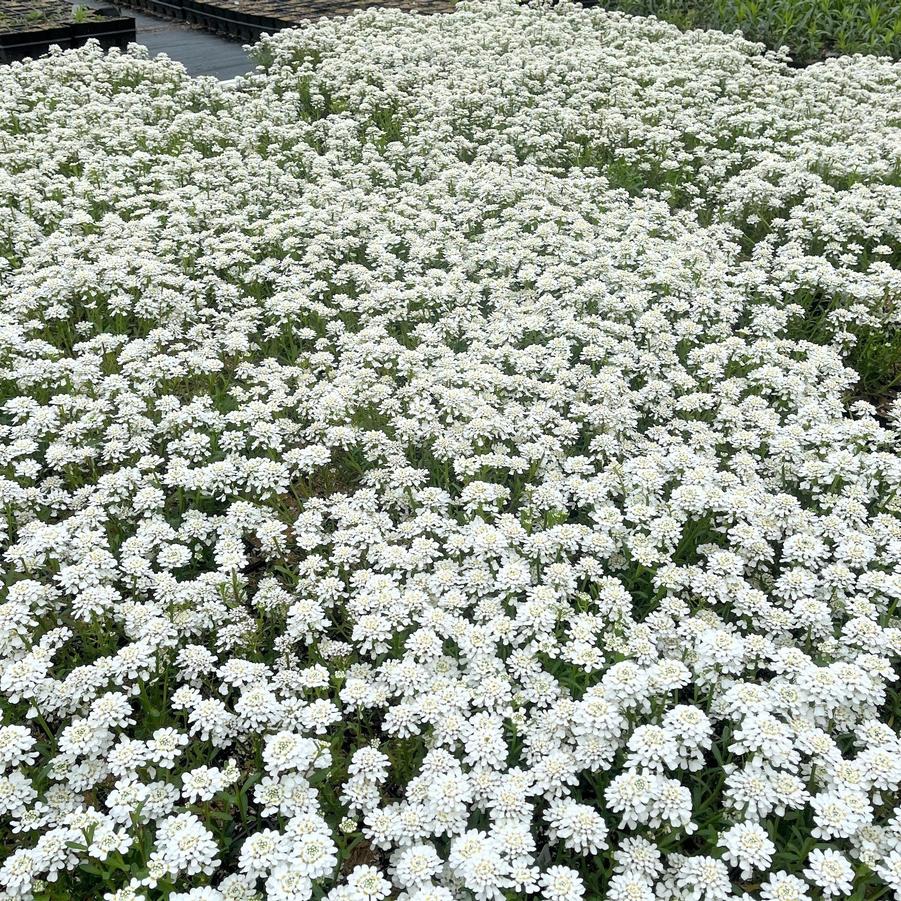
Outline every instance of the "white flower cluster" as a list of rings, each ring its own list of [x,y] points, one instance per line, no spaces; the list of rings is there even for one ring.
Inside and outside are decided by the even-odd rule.
[[[376,10],[281,33],[257,45],[261,69],[230,92],[165,60],[88,48],[0,69],[0,549],[0,898],[204,901],[495,901],[533,896],[551,901],[802,901],[901,894],[901,744],[897,690],[901,593],[900,409],[850,401],[858,375],[847,364],[857,348],[891,341],[901,323],[901,68],[884,60],[845,57],[799,71],[741,39],[560,4],[552,9],[491,0],[431,18]]]

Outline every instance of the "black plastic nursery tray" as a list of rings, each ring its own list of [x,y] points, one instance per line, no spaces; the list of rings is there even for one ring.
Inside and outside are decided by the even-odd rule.
[[[82,21],[73,21],[72,3],[65,0],[5,0],[0,6],[0,64],[39,56],[47,52],[52,44],[67,48],[81,46],[93,37],[105,48],[118,47],[122,49],[135,40],[135,19],[128,17],[104,17],[91,10],[87,10],[87,18]]]
[[[306,20],[324,16],[347,15],[359,10],[376,6],[428,13],[435,12],[448,12],[454,8],[455,0],[220,0],[216,2],[201,0],[127,0],[126,5],[152,15],[176,19],[237,40],[254,41],[263,33],[273,33],[283,28],[294,26]]]

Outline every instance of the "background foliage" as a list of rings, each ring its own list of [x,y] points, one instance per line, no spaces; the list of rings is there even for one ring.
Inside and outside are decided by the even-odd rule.
[[[887,0],[608,0],[603,4],[608,8],[638,15],[653,15],[684,28],[711,28],[729,32],[739,30],[748,39],[761,42],[774,49],[788,45],[794,63],[807,64],[834,55],[864,53],[901,58],[901,4]]]

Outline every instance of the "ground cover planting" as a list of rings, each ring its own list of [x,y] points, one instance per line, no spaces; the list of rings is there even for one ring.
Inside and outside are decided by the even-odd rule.
[[[901,895],[901,747],[897,685],[901,589],[899,232],[901,228],[901,69],[883,58],[841,58],[800,70],[740,38],[575,6],[530,7],[504,1],[462,4],[448,16],[372,11],[281,32],[255,47],[261,70],[231,91],[165,60],[88,47],[0,69],[0,542],[0,899],[132,901],[603,899],[615,901],[861,901]]]

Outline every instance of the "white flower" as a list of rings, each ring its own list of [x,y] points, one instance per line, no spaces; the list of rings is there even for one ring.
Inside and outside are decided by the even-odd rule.
[[[241,847],[238,863],[241,870],[250,879],[266,877],[278,866],[289,861],[290,857],[280,834],[273,830],[268,829],[253,833],[247,837]]]
[[[19,725],[8,725],[0,727],[0,770],[4,770],[22,765],[32,765],[39,755],[32,749],[36,743],[26,727]]]
[[[764,901],[811,901],[811,897],[808,891],[808,886],[803,879],[791,875],[783,871],[771,875],[761,886],[761,896]]]
[[[265,884],[267,898],[277,901],[304,901],[313,896],[312,882],[290,863],[281,863],[274,867]]]
[[[568,867],[559,865],[551,867],[540,876],[540,885],[543,896],[552,901],[580,901],[584,896],[585,887],[583,881],[576,871]]]
[[[320,750],[315,742],[294,733],[283,731],[267,737],[263,755],[263,759],[269,772],[274,775],[291,770],[306,771],[316,758]]]
[[[731,895],[731,884],[726,866],[721,861],[705,856],[696,856],[682,859],[678,864],[674,877],[674,884],[680,896],[688,901],[723,901]]]
[[[332,872],[338,864],[337,847],[328,835],[312,833],[300,836],[293,844],[290,853],[290,858],[293,868],[302,875],[313,881],[317,880]]]
[[[851,894],[854,871],[847,859],[840,853],[832,849],[822,849],[816,848],[809,853],[808,860],[808,865],[803,874],[808,880],[821,889],[826,896],[842,896]]]
[[[552,837],[562,839],[565,846],[581,854],[597,854],[600,849],[607,847],[606,837],[608,832],[605,822],[597,811],[589,806],[569,800],[553,802],[546,815]]]
[[[349,898],[353,901],[381,901],[388,896],[391,890],[390,884],[375,867],[368,865],[362,865],[354,868],[347,878],[347,885],[350,891]]]
[[[607,887],[607,897],[612,901],[652,901],[654,894],[652,886],[639,874],[628,870],[624,872],[615,874],[610,880]]]
[[[194,814],[184,813],[164,819],[157,825],[156,846],[151,859],[159,864],[165,872],[176,875],[182,872],[190,876],[200,873],[211,875],[218,865],[218,849],[211,834]]]
[[[756,822],[736,824],[721,834],[718,844],[725,849],[724,859],[732,865],[740,868],[742,880],[749,880],[755,871],[766,872],[769,868],[776,849],[765,830]]]
[[[394,865],[393,874],[395,883],[403,888],[418,888],[428,883],[438,872],[442,866],[442,862],[433,846],[428,844],[419,844],[408,847],[401,852]]]
[[[188,802],[209,801],[226,786],[226,782],[220,769],[201,766],[187,772],[182,773],[181,779],[183,784],[182,795]]]
[[[876,871],[879,876],[896,894],[901,891],[901,851],[893,850],[880,861],[876,864]]]

